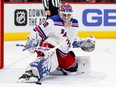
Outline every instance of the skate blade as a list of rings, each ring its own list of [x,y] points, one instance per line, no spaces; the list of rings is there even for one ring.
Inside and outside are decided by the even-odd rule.
[[[18,80],[17,82],[20,83],[34,83],[38,82],[38,79],[37,78],[33,78],[33,77],[29,79],[25,79],[23,78]]]

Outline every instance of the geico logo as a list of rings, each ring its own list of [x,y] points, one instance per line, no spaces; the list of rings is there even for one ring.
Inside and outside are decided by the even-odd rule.
[[[85,9],[82,14],[82,21],[85,26],[102,26],[100,25],[107,26],[116,26],[116,9],[102,9],[104,10],[98,9]]]

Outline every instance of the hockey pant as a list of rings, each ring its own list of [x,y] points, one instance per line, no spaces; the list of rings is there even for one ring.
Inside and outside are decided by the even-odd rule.
[[[58,60],[58,64],[60,68],[66,69],[68,71],[72,71],[70,72],[77,71],[77,70],[78,64],[77,66],[76,60],[74,54],[72,54],[71,50],[67,55],[67,56],[62,57],[62,56],[57,48],[56,52]],[[50,44],[43,41],[43,42],[40,43],[40,46],[44,47],[53,48],[54,46]],[[44,56],[44,53],[40,51],[37,52],[36,50],[37,54],[37,56]]]

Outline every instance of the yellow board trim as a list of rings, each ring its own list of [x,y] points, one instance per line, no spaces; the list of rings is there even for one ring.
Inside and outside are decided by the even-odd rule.
[[[95,37],[96,38],[100,38],[100,39],[104,38],[102,39],[108,38],[106,39],[110,38],[111,39],[116,38],[116,31],[79,31],[78,34],[79,37],[83,37],[84,38],[88,36],[89,35],[94,35]],[[28,35],[31,33],[29,32],[17,32],[9,33],[11,32],[7,33],[4,33],[4,41],[8,41],[21,40],[26,40]]]
[[[88,37],[86,36],[91,35],[95,36],[95,38],[102,39],[110,39],[108,38],[112,39],[116,38],[116,31],[82,31],[78,33],[78,36],[81,37]]]
[[[4,33],[4,41],[9,41],[22,40],[26,40],[28,35],[31,33],[29,32],[14,32],[12,33]]]

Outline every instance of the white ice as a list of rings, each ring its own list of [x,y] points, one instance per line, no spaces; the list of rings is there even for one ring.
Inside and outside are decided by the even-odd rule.
[[[5,63],[4,69],[1,69],[0,72],[0,87],[40,87],[38,86],[45,87],[83,87],[116,87],[116,39],[97,39],[96,42],[96,47],[94,51],[90,53],[87,53],[83,51],[80,49],[72,49],[76,54],[78,56],[90,56],[91,58],[91,71],[90,73],[74,75],[72,76],[55,76],[53,75],[46,78],[42,80],[42,85],[38,85],[33,83],[17,83],[18,78],[21,76],[25,69],[27,65],[31,62],[36,58],[36,54],[31,54],[27,51],[22,52],[22,47],[16,47],[16,43],[23,44],[26,42],[24,41],[5,41],[4,44],[4,65]]]

